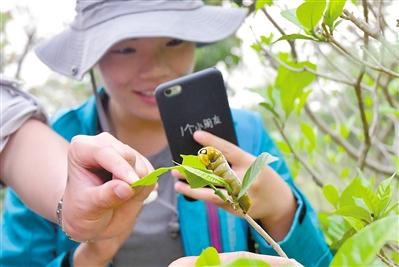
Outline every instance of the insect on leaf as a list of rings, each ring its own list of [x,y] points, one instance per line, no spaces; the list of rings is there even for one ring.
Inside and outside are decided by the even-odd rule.
[[[264,152],[258,156],[248,169],[245,174],[242,182],[242,186],[238,196],[238,199],[242,197],[245,194],[252,183],[257,177],[261,171],[264,166],[278,160],[278,158],[268,153]]]
[[[205,185],[211,184],[217,186],[222,186],[226,187],[228,186],[223,178],[220,177],[206,170],[202,170],[198,169],[185,165],[181,165],[181,166],[184,170],[184,172],[188,175],[194,175],[191,177],[199,178],[203,180]],[[186,177],[191,187],[195,188],[190,182],[190,180],[188,176]]]

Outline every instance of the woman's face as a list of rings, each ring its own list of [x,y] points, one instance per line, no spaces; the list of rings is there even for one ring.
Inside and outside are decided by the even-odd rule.
[[[194,43],[168,38],[141,38],[122,41],[113,46],[101,59],[98,64],[107,91],[111,98],[111,110],[117,108],[119,112],[125,112],[138,118],[146,120],[159,120],[159,114],[154,95],[155,88],[161,83],[174,79],[192,72],[195,59],[195,45]]]

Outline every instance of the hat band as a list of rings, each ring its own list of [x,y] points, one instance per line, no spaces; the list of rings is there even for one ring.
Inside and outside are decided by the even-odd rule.
[[[175,11],[192,10],[202,7],[204,5],[202,1],[192,0],[185,1],[183,0],[162,0],[140,1],[134,0],[132,1],[107,1],[98,3],[88,7],[80,11],[71,25],[71,28],[78,30],[86,30],[101,23],[117,17],[130,14],[171,10]]]

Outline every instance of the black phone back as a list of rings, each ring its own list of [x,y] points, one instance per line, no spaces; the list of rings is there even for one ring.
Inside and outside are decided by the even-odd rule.
[[[167,137],[173,160],[179,163],[182,161],[180,154],[196,154],[202,146],[194,141],[192,134],[197,130],[203,130],[214,134],[232,143],[237,144],[236,134],[234,128],[226,91],[221,73],[216,68],[209,68],[159,85],[156,90],[156,97],[161,117]]]

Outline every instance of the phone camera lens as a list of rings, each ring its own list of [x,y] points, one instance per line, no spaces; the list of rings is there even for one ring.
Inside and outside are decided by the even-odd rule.
[[[172,94],[172,90],[173,89],[169,88],[165,90],[165,94],[168,96]]]

